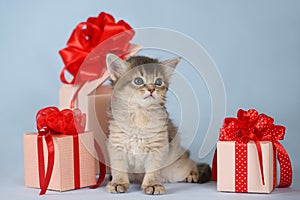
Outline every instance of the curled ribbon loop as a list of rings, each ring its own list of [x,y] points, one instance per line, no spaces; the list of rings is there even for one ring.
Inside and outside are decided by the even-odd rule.
[[[264,185],[264,179],[262,159],[262,152],[259,141],[271,141],[275,149],[278,153],[278,157],[280,166],[280,182],[278,187],[287,187],[291,185],[292,181],[292,169],[290,160],[288,155],[284,148],[278,141],[284,139],[285,130],[285,126],[274,125],[274,119],[264,114],[259,114],[256,110],[252,109],[245,111],[241,109],[237,112],[237,118],[225,118],[223,126],[220,130],[220,141],[235,141],[239,143],[247,143],[252,140],[256,145],[257,149],[260,167],[262,178],[262,182]],[[216,153],[213,162],[213,180],[216,180],[216,172],[217,168],[216,159]],[[276,171],[274,177],[276,182]]]
[[[86,22],[82,22],[78,24],[72,33],[67,43],[67,47],[60,50],[59,52],[65,65],[60,74],[61,81],[66,84],[75,84],[79,87],[71,102],[71,108],[74,108],[74,102],[77,97],[79,91],[86,82],[98,79],[102,76],[106,69],[106,53],[113,53],[124,59],[130,51],[135,49],[137,45],[130,44],[130,41],[133,37],[135,33],[133,29],[125,21],[121,20],[117,22],[115,20],[111,15],[104,12],[102,12],[96,17],[89,17]],[[71,81],[67,81],[65,74],[67,70],[73,77]],[[98,49],[94,54],[92,53],[99,44],[101,44],[101,49]]]

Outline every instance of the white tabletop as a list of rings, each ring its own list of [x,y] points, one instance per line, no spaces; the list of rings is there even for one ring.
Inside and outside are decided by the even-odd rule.
[[[269,199],[276,200],[276,199],[280,200],[284,199],[286,200],[299,199],[300,195],[300,187],[282,188],[276,188],[272,193],[268,194],[228,193],[216,191],[216,182],[210,182],[205,184],[197,184],[181,183],[165,184],[167,190],[166,194],[153,197],[154,196],[145,195],[141,190],[139,185],[131,185],[129,191],[123,194],[112,194],[105,192],[105,187],[103,186],[97,189],[92,189],[86,188],[64,192],[49,191],[42,197],[45,199],[52,199],[59,200],[57,199],[70,200],[82,200],[86,199],[91,200],[103,200],[116,199],[120,200],[124,199],[129,200],[154,199],[163,199],[161,200],[170,199],[175,200],[184,199],[213,199],[232,200],[236,199],[240,200],[255,199],[257,200],[262,199],[266,200]],[[39,195],[39,189],[27,188],[23,186],[22,177],[16,178],[17,173],[12,176],[1,178],[0,185],[0,192],[2,199],[27,200],[41,199]]]

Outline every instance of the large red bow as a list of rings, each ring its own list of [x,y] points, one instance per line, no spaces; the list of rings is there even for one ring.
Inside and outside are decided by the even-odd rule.
[[[106,68],[105,59],[107,53],[113,53],[122,58],[126,55],[131,48],[135,48],[128,42],[134,37],[134,32],[130,26],[126,22],[122,20],[115,22],[114,18],[109,14],[101,12],[98,17],[89,17],[86,22],[79,23],[72,33],[67,43],[67,47],[59,51],[65,65],[60,75],[60,78],[63,83],[70,84],[75,84],[75,77],[76,79],[76,83],[81,84],[87,81],[94,80],[102,76],[103,73]],[[74,77],[70,82],[65,79],[65,71],[67,71]],[[99,50],[93,55],[88,55],[100,44],[101,44]],[[81,67],[81,65],[85,59],[85,65]]]
[[[257,149],[263,183],[264,183],[264,179],[262,159],[262,154],[261,147],[259,141],[271,141],[275,148],[278,153],[278,157],[280,166],[280,182],[278,187],[287,187],[291,185],[292,181],[292,169],[290,160],[288,154],[282,145],[277,141],[284,139],[285,130],[285,126],[274,125],[274,119],[264,114],[259,114],[256,110],[252,109],[245,111],[241,109],[237,112],[237,118],[225,118],[223,125],[220,131],[220,141],[235,141],[239,142],[246,143],[250,141],[254,141],[256,145]],[[213,180],[216,180],[216,155],[215,153],[213,164]]]

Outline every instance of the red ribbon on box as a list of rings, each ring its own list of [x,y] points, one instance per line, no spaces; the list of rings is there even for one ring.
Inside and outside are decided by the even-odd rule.
[[[101,77],[106,69],[106,53],[113,53],[124,59],[129,51],[135,48],[135,45],[129,43],[135,33],[128,23],[122,20],[115,22],[115,19],[111,15],[104,12],[102,12],[96,17],[89,17],[86,22],[79,23],[73,31],[67,43],[67,47],[59,51],[60,54],[65,65],[61,72],[60,77],[61,81],[66,84],[78,84],[79,88],[76,92],[71,102],[71,108],[74,108],[74,102],[80,90],[87,81],[91,81]],[[89,54],[101,43],[101,50],[95,55]],[[68,71],[73,77],[71,81],[67,81],[65,77],[65,71]]]
[[[237,112],[237,118],[225,118],[223,125],[220,131],[220,141],[235,141],[236,151],[236,165],[242,165],[247,167],[247,143],[252,140],[256,145],[258,156],[263,186],[264,184],[264,179],[262,157],[262,152],[261,147],[259,141],[268,141],[272,142],[275,153],[278,153],[278,158],[280,166],[280,181],[278,187],[289,187],[292,182],[292,168],[290,160],[288,154],[284,148],[277,140],[284,140],[285,127],[273,124],[274,119],[264,114],[259,114],[256,110],[252,109],[245,111],[241,109]],[[247,174],[245,175],[238,170],[238,167],[236,167],[236,192],[247,192]],[[213,175],[212,179],[217,181],[217,154],[215,153],[213,161]],[[276,170],[275,169],[274,175],[274,187],[276,184]],[[237,152],[244,152],[241,157]],[[274,170],[276,167],[276,160],[274,160]],[[242,178],[245,181],[241,181]]]
[[[59,134],[62,135],[72,135],[73,137],[74,166],[74,179],[75,189],[80,188],[80,170],[79,147],[79,140],[78,133],[84,132],[86,117],[79,109],[69,110],[71,109],[65,109],[61,111],[55,107],[47,107],[38,111],[36,116],[36,120],[38,132],[37,142],[38,154],[38,159],[39,179],[41,191],[40,190],[40,195],[45,194],[50,182],[51,177],[52,175],[55,158],[55,150],[53,140],[53,135]],[[98,180],[96,185],[91,188],[99,187],[104,178],[106,172],[106,168],[104,164],[99,161],[100,167],[100,176]],[[46,142],[48,153],[48,163],[46,173],[45,172],[44,155],[43,148],[43,136]],[[96,142],[95,145],[99,157],[103,158],[102,152],[98,144]]]

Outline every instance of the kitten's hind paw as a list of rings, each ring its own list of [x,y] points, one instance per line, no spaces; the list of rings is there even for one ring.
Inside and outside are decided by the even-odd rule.
[[[199,172],[195,169],[196,170],[192,170],[188,176],[186,177],[185,182],[190,183],[195,183],[199,182]]]
[[[166,193],[166,191],[165,187],[161,184],[157,184],[153,185],[143,186],[143,191],[144,189],[145,194],[151,195],[155,195],[164,194]]]
[[[124,193],[128,190],[129,186],[129,183],[121,183],[109,182],[106,187],[106,191],[112,193]]]

